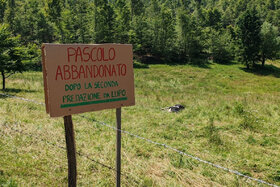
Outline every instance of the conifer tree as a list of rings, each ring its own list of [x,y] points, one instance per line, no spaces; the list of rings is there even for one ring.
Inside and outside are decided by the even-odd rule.
[[[115,4],[116,16],[116,24],[116,42],[121,43],[127,43],[129,39],[130,22],[131,18],[130,11],[128,6],[125,0],[117,0]]]
[[[6,5],[7,7],[4,13],[5,13],[4,19],[5,23],[7,23],[11,31],[14,32],[15,30],[16,25],[15,21],[16,5],[15,0],[8,0]]]
[[[0,22],[3,22],[5,13],[6,5],[7,4],[5,0],[0,0]]]
[[[109,1],[99,0],[95,0],[95,23],[94,21],[95,27],[94,26],[95,32],[95,42],[98,43],[111,43],[115,41],[115,22],[116,16],[113,8],[110,2]]]
[[[60,38],[60,41],[63,41],[64,39],[64,34],[62,18],[63,4],[61,0],[46,0],[47,7],[46,8],[46,12],[49,17],[50,21],[55,24],[56,28],[57,29],[59,34],[55,37]]]
[[[259,17],[258,17],[256,9],[250,9],[245,11],[245,13],[241,15],[237,23],[239,30],[238,35],[240,40],[241,54],[242,60],[245,64],[247,68],[248,69],[258,61],[258,55],[260,50],[261,40],[260,36],[261,26],[261,22]]]
[[[0,28],[0,71],[2,79],[2,89],[5,90],[6,88],[6,79],[12,75],[17,72],[21,72],[25,69],[22,63],[23,55],[23,49],[20,47],[19,42],[19,37],[16,37],[12,36],[12,34],[8,29],[6,25],[1,25]]]

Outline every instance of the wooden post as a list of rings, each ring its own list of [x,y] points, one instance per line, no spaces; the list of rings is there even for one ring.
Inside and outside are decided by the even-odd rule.
[[[67,151],[68,165],[68,187],[76,187],[77,183],[76,184],[77,178],[76,159],[76,155],[75,140],[73,124],[71,115],[67,116],[64,116],[64,120],[65,134]]]
[[[121,108],[117,108],[116,111],[117,126],[116,137],[116,168],[116,186],[119,187],[121,186],[121,130]]]

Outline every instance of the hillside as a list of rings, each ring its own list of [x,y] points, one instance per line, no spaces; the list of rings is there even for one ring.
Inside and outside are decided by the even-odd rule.
[[[269,62],[264,70],[246,70],[243,65],[233,63],[228,65],[206,64],[202,66],[182,65],[158,65],[140,66],[135,71],[136,106],[123,108],[123,130],[133,134],[123,133],[122,140],[122,186],[266,186],[257,182],[246,179],[191,158],[187,154],[268,182],[273,184],[280,185],[280,133],[279,129],[280,119],[279,111],[280,107],[280,64],[276,62]],[[67,186],[67,162],[65,146],[63,122],[62,118],[56,118],[52,119],[46,114],[44,105],[39,104],[44,102],[42,72],[28,71],[21,74],[17,74],[7,79],[7,89],[5,93],[14,96],[29,99],[29,101],[0,95],[0,185],[21,186]],[[78,160],[78,186],[113,186],[115,181],[114,169],[115,165],[115,132],[110,126],[115,126],[115,110],[105,110],[104,111],[87,113],[73,116],[76,136],[76,146],[79,153]],[[178,113],[169,113],[161,109],[176,104],[183,104],[186,109]],[[171,147],[186,153],[182,155],[169,148]],[[154,142],[169,145],[164,147]],[[137,135],[144,138],[132,136]]]

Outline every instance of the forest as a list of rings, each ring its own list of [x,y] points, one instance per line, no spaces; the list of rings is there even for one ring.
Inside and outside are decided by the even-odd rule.
[[[160,63],[181,64],[190,63],[197,64],[212,61],[219,63],[228,63],[232,61],[242,62],[249,69],[260,63],[263,67],[267,59],[279,59],[280,43],[279,31],[280,17],[280,0],[107,0],[40,0],[0,0],[0,63],[0,69],[3,80],[11,74],[17,71],[23,71],[25,67],[22,62],[40,65],[40,48],[42,43],[128,43],[133,44],[134,56],[135,60],[146,63]]]

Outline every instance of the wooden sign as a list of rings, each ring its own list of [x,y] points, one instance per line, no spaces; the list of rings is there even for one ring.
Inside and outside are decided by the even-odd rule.
[[[70,44],[43,44],[42,49],[43,69],[45,96],[45,101],[47,113],[52,117],[67,116],[73,114],[113,108],[119,108],[125,106],[130,106],[135,104],[134,91],[134,81],[133,64],[132,45],[126,44],[94,44],[90,45],[78,44],[68,45]]]

